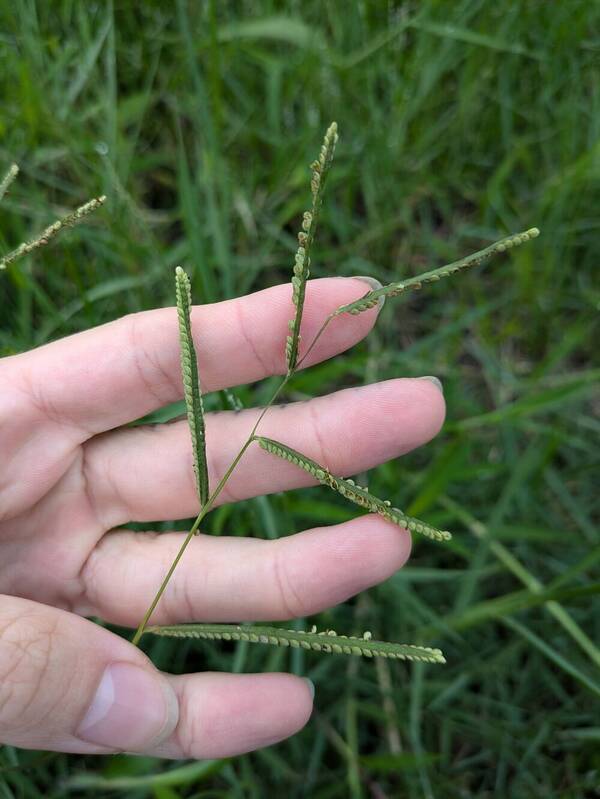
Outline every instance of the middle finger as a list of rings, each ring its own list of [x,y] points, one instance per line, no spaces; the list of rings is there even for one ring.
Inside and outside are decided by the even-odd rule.
[[[438,433],[444,417],[444,401],[441,393],[431,381],[424,379],[395,379],[362,387],[343,390],[327,396],[273,408],[261,423],[259,433],[281,441],[314,459],[337,475],[355,474],[405,453],[425,443]],[[101,509],[106,529],[131,521],[153,521],[186,518],[197,514],[199,509],[192,463],[192,453],[187,421],[165,425],[119,430],[92,439],[85,446],[86,481],[95,507]],[[315,480],[304,471],[265,452],[253,443],[228,481],[216,504],[314,484]],[[214,488],[247,438],[260,411],[252,409],[238,413],[207,414],[206,421],[210,486]]]

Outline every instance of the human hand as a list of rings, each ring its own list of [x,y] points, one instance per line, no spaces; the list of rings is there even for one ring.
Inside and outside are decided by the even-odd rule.
[[[118,529],[124,523],[187,518],[198,512],[187,421],[162,425],[119,427],[182,397],[177,316],[171,308],[136,314],[0,362],[0,742],[23,747],[83,753],[140,752],[175,758],[207,758],[234,755],[274,743],[298,731],[308,720],[313,702],[308,682],[288,674],[197,674],[173,676],[159,672],[144,654],[122,638],[81,617],[92,614],[117,625],[136,626],[181,545],[183,533],[139,533]],[[410,535],[373,513],[345,523],[271,541],[250,538],[198,536],[192,540],[152,618],[151,622],[278,620],[315,614],[387,578],[406,562],[410,549]],[[430,380],[396,379],[273,409],[262,422],[260,432],[302,450],[337,474],[354,474],[424,444],[438,432],[444,417],[443,395]],[[192,317],[204,392],[285,373],[284,345],[290,311],[290,287],[286,284],[235,300],[195,308]],[[313,484],[308,474],[251,446],[218,499],[221,503]],[[215,486],[247,437],[259,411],[206,414],[210,483]],[[310,280],[303,320],[304,341],[310,341],[329,311],[364,294],[366,285],[357,278]],[[336,318],[306,361],[309,366],[347,349],[366,335],[377,317],[375,311]]]

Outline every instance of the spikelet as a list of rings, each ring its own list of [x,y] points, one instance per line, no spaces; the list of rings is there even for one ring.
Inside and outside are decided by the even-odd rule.
[[[292,299],[295,309],[295,314],[288,324],[290,332],[286,340],[286,360],[289,374],[293,371],[297,363],[300,338],[300,330],[304,303],[306,283],[310,274],[310,254],[316,231],[318,217],[322,202],[322,198],[326,177],[332,162],[338,137],[337,130],[337,125],[334,121],[329,127],[325,135],[319,158],[311,164],[311,179],[312,209],[304,213],[301,230],[298,234],[298,241],[299,245],[295,257],[292,281]]]
[[[368,489],[356,485],[353,480],[346,480],[332,475],[327,469],[311,459],[284,444],[262,436],[256,436],[255,439],[264,450],[290,462],[306,471],[322,484],[336,491],[350,501],[371,512],[378,514],[387,520],[403,528],[437,541],[446,541],[451,539],[451,534],[447,531],[442,531],[406,514],[398,508],[392,507],[390,502],[382,500],[369,493]]]
[[[537,237],[539,233],[538,228],[532,228],[526,231],[506,237],[475,253],[457,261],[406,280],[390,284],[369,292],[354,302],[339,307],[335,312],[336,316],[346,313],[356,315],[376,306],[381,297],[395,297],[408,291],[421,289],[424,284],[436,282],[443,278],[448,277],[464,269],[479,265],[488,258],[496,254],[503,252]]]
[[[106,200],[106,196],[101,196],[90,201],[81,206],[73,212],[63,218],[58,220],[48,227],[36,238],[26,243],[21,244],[14,250],[9,253],[0,260],[0,269],[4,269],[10,264],[31,252],[41,247],[46,245],[62,231],[66,228],[74,226],[79,223],[86,217],[100,207]]]
[[[197,491],[201,506],[205,505],[209,496],[209,483],[206,453],[205,431],[203,405],[198,372],[197,358],[192,335],[190,314],[192,305],[190,280],[184,270],[178,266],[175,271],[177,308],[179,325],[182,377],[183,381],[188,423],[192,440],[193,462]]]
[[[19,172],[19,168],[17,164],[12,164],[9,169],[5,176],[0,183],[0,201],[3,199],[10,186],[17,176]]]
[[[271,627],[218,624],[179,624],[181,625],[153,626],[147,628],[147,632],[162,636],[211,640],[243,641],[310,650],[331,654],[340,654],[417,661],[441,664],[446,662],[441,650],[434,648],[372,640],[370,633],[366,633],[361,637],[352,637],[338,634],[332,630],[317,632],[314,626],[310,632]]]

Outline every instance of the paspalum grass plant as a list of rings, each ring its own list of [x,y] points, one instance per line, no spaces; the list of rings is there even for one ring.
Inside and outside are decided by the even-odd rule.
[[[386,499],[378,498],[352,480],[331,473],[328,468],[282,442],[261,436],[257,431],[265,415],[286,387],[333,319],[343,314],[357,315],[377,305],[382,298],[398,297],[480,264],[492,256],[503,253],[536,237],[540,232],[535,228],[505,237],[483,249],[454,262],[406,279],[369,291],[355,301],[341,306],[326,317],[312,341],[305,345],[302,339],[302,320],[305,294],[324,190],[338,139],[337,125],[334,121],[328,128],[318,157],[310,166],[311,207],[303,215],[294,262],[292,281],[292,305],[288,336],[282,344],[286,352],[287,373],[260,414],[243,445],[216,486],[211,490],[208,473],[204,416],[200,376],[191,323],[192,294],[189,277],[181,267],[175,269],[176,305],[179,325],[182,379],[193,455],[193,464],[200,511],[132,638],[136,646],[145,632],[157,635],[208,640],[243,641],[314,650],[322,653],[350,655],[444,663],[445,659],[440,649],[408,644],[374,641],[368,631],[361,636],[348,636],[329,630],[300,631],[268,626],[224,624],[185,624],[149,626],[149,621],[186,549],[250,445],[259,446],[274,457],[284,459],[310,474],[317,483],[327,487],[368,512],[377,514],[390,523],[437,542],[445,542],[451,538],[450,532],[437,529],[425,521],[409,516]],[[105,197],[98,197],[52,224],[38,236],[0,258],[0,270],[5,268],[34,250],[47,244],[65,228],[77,224],[104,203]],[[0,201],[6,193],[19,170],[14,164],[0,183]]]

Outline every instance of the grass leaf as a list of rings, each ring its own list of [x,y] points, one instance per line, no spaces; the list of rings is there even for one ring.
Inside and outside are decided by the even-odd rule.
[[[226,759],[210,760],[195,761],[171,768],[161,766],[158,770],[147,773],[118,776],[107,776],[97,773],[78,773],[66,779],[64,785],[68,790],[103,791],[141,791],[153,790],[155,796],[159,796],[157,792],[161,789],[188,785],[192,780],[195,785],[202,780],[219,772],[228,764]]]
[[[557,666],[564,671],[597,696],[600,696],[600,684],[581,670],[575,665],[565,656],[551,645],[545,640],[534,633],[526,626],[509,617],[501,619],[504,624],[519,634]]]
[[[333,476],[326,467],[322,466],[308,457],[280,442],[261,436],[254,437],[263,449],[300,467],[310,474],[322,484],[331,488],[352,502],[372,512],[377,513],[387,520],[411,531],[418,533],[434,540],[445,541],[451,539],[451,534],[447,531],[439,530],[415,518],[409,516],[397,508],[391,506],[391,502],[382,500],[370,494],[367,488],[359,487],[352,481]]]
[[[288,16],[272,16],[259,19],[248,19],[219,26],[218,41],[222,43],[245,39],[250,41],[263,39],[281,42],[301,48],[311,50],[317,50],[324,43],[323,38],[315,28],[300,19]]]
[[[315,237],[318,217],[322,203],[322,197],[327,175],[333,159],[335,148],[338,138],[336,122],[332,122],[326,132],[319,156],[311,165],[311,178],[312,210],[304,213],[302,225],[302,229],[298,234],[299,246],[296,253],[292,281],[293,293],[292,298],[296,313],[289,323],[290,334],[287,338],[286,345],[286,357],[288,369],[288,373],[292,373],[297,364],[301,324],[305,294],[306,282],[310,274],[310,252]]]
[[[394,297],[411,290],[420,290],[424,284],[436,282],[443,278],[448,277],[464,269],[479,265],[488,258],[496,254],[501,253],[537,237],[539,233],[538,228],[532,228],[526,231],[503,238],[485,248],[459,260],[400,282],[395,282],[369,292],[354,302],[339,307],[335,312],[335,316],[347,313],[355,315],[374,307],[382,297]]]
[[[178,624],[180,625],[152,626],[147,628],[147,632],[157,635],[185,638],[196,638],[210,640],[243,641],[295,648],[310,649],[324,653],[353,655],[439,663],[445,663],[445,659],[440,649],[405,644],[401,644],[371,640],[370,633],[365,632],[362,638],[339,635],[333,630],[317,632],[315,626],[311,631],[287,630],[276,627],[248,626],[224,624]]]
[[[192,302],[191,297],[191,287],[189,278],[181,267],[177,267],[175,271],[176,281],[176,294],[180,336],[181,356],[181,365],[188,422],[191,434],[193,453],[193,461],[197,490],[201,506],[205,505],[209,496],[209,483],[206,450],[204,416],[196,353],[193,341],[190,315]]]

